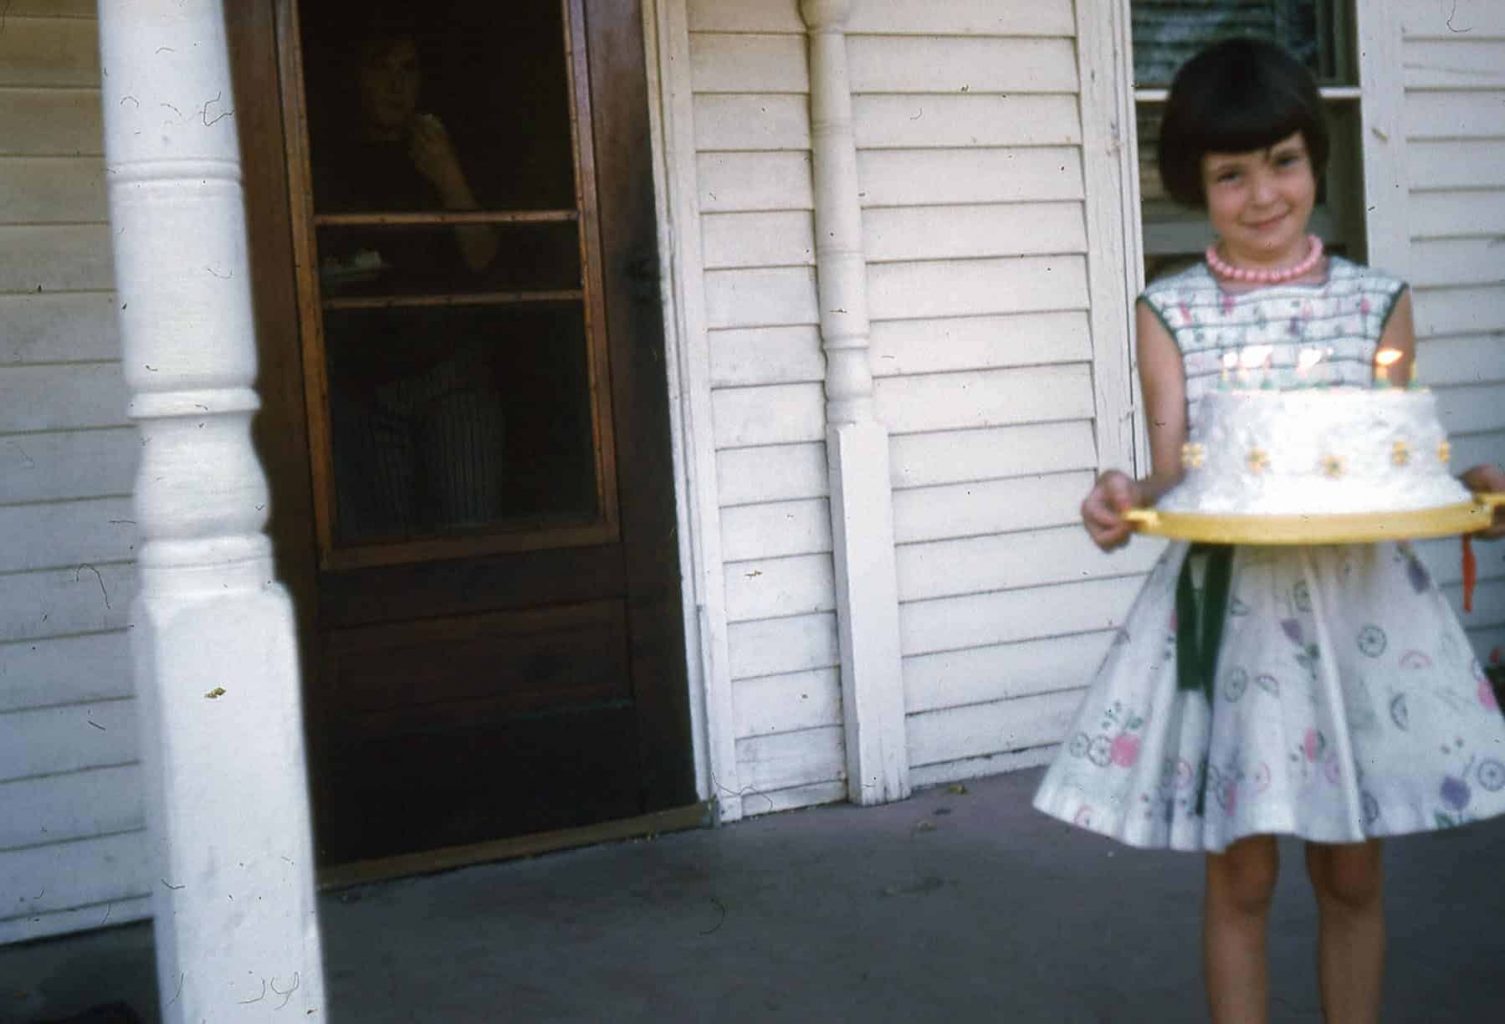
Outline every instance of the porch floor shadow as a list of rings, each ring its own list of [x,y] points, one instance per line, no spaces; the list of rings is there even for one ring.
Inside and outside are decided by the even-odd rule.
[[[321,898],[330,1017],[334,1024],[420,1022],[835,1022],[998,1021],[1066,1024],[1204,1021],[1199,949],[1201,857],[1131,850],[1040,816],[1028,804],[1041,772],[1035,769],[923,792],[900,804],[864,809],[845,805],[760,817],[719,829],[688,832],[326,893]],[[1505,1007],[1505,820],[1393,841],[1386,851],[1390,939],[1384,1019],[1390,1024],[1499,1020]],[[118,1001],[134,1006],[144,1022],[157,1020],[150,927],[134,925],[0,949],[0,1021],[34,1024]],[[1271,927],[1272,1021],[1320,1022],[1314,963],[1315,914],[1298,844],[1282,839],[1282,875]]]

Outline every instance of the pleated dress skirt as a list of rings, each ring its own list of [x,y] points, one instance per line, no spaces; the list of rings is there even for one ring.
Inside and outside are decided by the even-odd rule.
[[[1088,691],[1063,744],[1033,801],[1041,812],[1136,847],[1215,852],[1246,836],[1282,833],[1337,844],[1461,825],[1505,812],[1505,719],[1459,620],[1408,544],[1234,548],[1216,669],[1196,688],[1177,678],[1177,583],[1190,546],[1174,542],[1154,567]]]

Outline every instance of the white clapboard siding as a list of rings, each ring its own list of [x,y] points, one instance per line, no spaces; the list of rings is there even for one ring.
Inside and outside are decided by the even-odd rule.
[[[905,655],[950,651],[1044,637],[1081,633],[1117,627],[1143,582],[1140,575],[1127,575],[1040,587],[905,603],[901,609],[901,647]],[[1124,562],[1127,571],[1133,568]]]
[[[1094,551],[1076,527],[1077,507],[1097,468],[1093,366],[1099,344],[1122,345],[1126,339],[1092,337],[1075,9],[1070,0],[875,0],[855,6],[848,41],[878,415],[889,431],[910,713],[943,713],[953,706],[990,705],[1007,722],[1009,702],[1081,685],[1075,664],[1048,681],[1050,659],[1029,661],[1031,646],[1113,629],[1156,548],[1148,544],[1113,560]],[[806,42],[796,0],[689,0],[691,79],[715,436],[740,782],[747,791],[777,791],[791,800],[840,796],[840,716],[824,426],[824,359],[818,342]],[[919,764],[938,777],[952,765],[1003,766],[1007,747],[975,743],[943,728]],[[980,651],[982,679],[944,681],[928,658],[962,657]],[[1039,732],[1038,716],[1019,706],[1021,736]],[[1034,675],[1008,690],[1008,659]]]
[[[1090,369],[1085,363],[880,379],[875,385],[880,417],[894,434],[985,427],[1091,417],[1093,410]]]
[[[1505,463],[1505,245],[1505,45],[1505,6],[1485,0],[1400,0],[1403,26],[1404,111],[1410,252],[1418,336],[1418,374],[1437,394],[1440,415],[1453,440],[1453,467],[1459,470],[1480,462]],[[1475,545],[1481,577],[1472,614],[1461,609],[1461,564],[1456,540],[1421,544],[1422,555],[1459,613],[1480,657],[1486,657],[1505,621],[1505,554],[1489,543]]]
[[[110,236],[108,224],[0,225],[0,292],[37,293],[109,289],[112,285]]]
[[[804,616],[814,613],[835,610],[833,563],[829,553],[764,559],[726,564],[727,617],[731,623],[787,616]]]
[[[127,394],[119,362],[109,361],[92,363],[0,366],[0,435],[124,425]]]
[[[93,767],[131,763],[137,759],[138,746],[134,698],[121,698],[70,705],[15,711],[0,715],[0,778],[12,780],[65,773]]]
[[[815,324],[818,320],[814,267],[789,267],[708,271],[705,275],[707,323],[711,329]]]
[[[736,387],[762,384],[819,383],[824,380],[825,360],[817,328],[813,324],[788,327],[716,330],[709,332],[712,387]]]
[[[893,438],[891,466],[895,488],[918,487],[1096,467],[1096,454],[1090,421],[1080,420],[1072,422],[1054,422],[952,432],[906,435]]]
[[[793,732],[842,724],[842,705],[839,672],[835,667],[810,671],[738,680],[733,694],[737,738]]]
[[[1075,98],[1052,95],[963,94],[959,95],[916,95],[871,95],[854,97],[855,132],[858,144],[867,150],[906,149],[954,149],[960,147],[1058,146],[1080,141],[1074,124]]]
[[[1091,337],[1085,310],[992,316],[884,321],[872,325],[873,374],[882,377],[1071,362],[1085,362],[1091,359]]]
[[[126,419],[105,196],[95,4],[79,0],[8,0],[0,14],[0,943],[136,919],[149,914],[133,688],[130,675],[127,617],[135,586],[131,490],[141,444]]]
[[[0,435],[0,478],[3,482],[4,501],[23,502],[83,498],[96,495],[123,494],[131,491],[141,441],[134,426],[55,432]]]
[[[793,266],[813,266],[815,262],[812,216],[807,210],[767,212],[747,212],[705,215],[702,221],[703,259],[706,270],[738,268]]]
[[[913,715],[908,718],[908,738],[911,764],[918,766],[1038,747],[1056,742],[1067,732],[1081,699],[1080,691],[1066,690],[989,703],[952,708]]]
[[[1407,141],[1406,158],[1407,177],[1413,194],[1443,190],[1493,188],[1505,187],[1505,138],[1433,141],[1412,139]]]
[[[1157,544],[1132,544],[1115,559],[1104,558],[1078,523],[1043,529],[904,545],[896,552],[900,601],[915,601],[1032,588],[1109,576],[1147,572],[1160,552]]]
[[[798,672],[839,666],[840,658],[834,613],[823,613],[732,624],[729,630],[729,655],[733,679]]]
[[[134,549],[135,533],[131,499],[127,496],[72,501],[0,506],[0,538],[6,538],[0,550],[0,573],[121,561],[131,558]]]
[[[72,772],[64,776],[16,780],[0,786],[0,852],[44,843],[63,842],[101,834],[130,831],[140,827],[143,813],[140,771],[136,764],[123,764]]]
[[[1480,90],[1444,90],[1406,91],[1404,122],[1409,139],[1442,139],[1499,138],[1502,134],[1501,123],[1505,116],[1505,87]]]
[[[910,714],[999,701],[1085,686],[1108,650],[1116,630],[1100,630],[1090,633],[1033,640],[908,657],[905,662],[906,707]]]
[[[1416,288],[1415,317],[1418,338],[1427,338],[1498,331],[1505,322],[1505,285]]]
[[[0,155],[98,157],[103,154],[102,127],[98,88],[41,88],[0,86]]]
[[[115,360],[120,354],[114,295],[108,291],[38,294],[33,291],[27,294],[0,294],[0,364]]]
[[[0,85],[65,86],[94,87],[99,79],[99,48],[94,23],[86,19],[17,17],[7,4],[5,29],[0,32]]]
[[[1035,255],[1086,251],[1085,226],[1080,204],[1075,202],[880,208],[868,210],[862,220],[866,255],[871,263]]]
[[[1077,524],[1079,501],[1091,486],[1095,474],[1087,470],[999,480],[984,480],[895,491],[894,497],[895,540],[902,544],[971,537],[989,537],[1038,528]]]
[[[859,176],[864,206],[902,206],[1026,202],[1081,199],[1084,191],[1080,149],[1073,146],[1036,146],[866,151],[859,153]]]
[[[845,774],[842,729],[838,726],[827,726],[795,732],[742,738],[736,744],[740,781],[744,790],[754,793],[800,787],[843,779]]]
[[[1448,40],[1483,38],[1505,38],[1505,9],[1495,0],[1395,0],[1399,8],[1403,33],[1407,40]]]
[[[0,945],[43,937],[119,925],[150,918],[152,911],[152,901],[149,893],[106,900],[98,904],[76,907],[69,910],[26,914],[14,918],[0,919]],[[112,870],[118,870],[112,861]]]
[[[1409,203],[1413,239],[1446,239],[1467,238],[1483,233],[1497,235],[1505,234],[1505,210],[1498,201],[1499,189],[1454,189],[1445,191],[1418,191],[1411,195]],[[1498,254],[1492,252],[1485,255],[1498,259]],[[1500,186],[1505,189],[1505,180]]]
[[[813,210],[812,167],[809,152],[740,153],[697,153],[697,194],[702,213],[772,210]]]
[[[832,538],[829,502],[824,499],[807,499],[795,501],[766,502],[750,506],[724,508],[721,516],[723,555],[728,564],[759,557],[777,557],[831,552]]]
[[[1412,244],[1413,284],[1419,288],[1505,284],[1505,255],[1499,235],[1485,236],[1474,237],[1450,237],[1414,238]],[[1481,201],[1485,210],[1494,205],[1490,196]]]
[[[759,503],[825,497],[830,493],[825,446],[822,442],[719,451],[717,455],[717,477],[718,495],[723,509]]]
[[[1431,387],[1436,388],[1448,385],[1497,383],[1505,381],[1505,332],[1491,335],[1469,335],[1429,338],[1418,343],[1416,361],[1418,371]]]
[[[0,157],[0,210],[6,210],[11,219],[20,222],[44,223],[99,222],[107,218],[103,160],[98,158],[18,157]]]
[[[1086,309],[1087,304],[1085,255],[1069,255],[878,264],[869,267],[870,306],[872,318],[879,320]]]
[[[722,448],[765,445],[783,445],[795,442],[820,440],[824,435],[824,392],[820,384],[807,384],[727,389],[713,391],[713,414],[717,447]]]
[[[13,939],[51,932],[44,917],[89,907],[95,912],[84,916],[74,927],[98,927],[115,917],[106,913],[108,903],[151,895],[151,884],[171,884],[171,880],[148,879],[149,852],[145,833],[138,830],[105,834],[92,838],[9,851],[3,853],[8,898],[0,908],[0,937],[8,932]]]
[[[1064,36],[1073,33],[1074,21],[1069,0],[866,0],[854,6],[850,27],[853,32],[881,33],[901,35],[999,35]],[[690,0],[689,13],[691,30],[731,32],[801,32],[804,27],[798,12],[797,0]]]
[[[128,637],[124,630],[5,643],[0,643],[0,713],[20,710],[127,697],[133,693]]]

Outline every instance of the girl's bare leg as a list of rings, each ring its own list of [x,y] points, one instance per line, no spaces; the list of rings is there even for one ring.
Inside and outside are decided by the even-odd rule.
[[[1207,860],[1203,942],[1206,981],[1212,1024],[1266,1024],[1268,1016],[1267,922],[1278,872],[1278,852],[1274,836],[1255,836],[1238,841],[1221,854],[1209,854]]]
[[[1380,841],[1374,840],[1365,843],[1338,845],[1308,843],[1305,856],[1319,911],[1318,965],[1322,1007],[1326,1024],[1376,1024],[1380,1018],[1385,940],[1385,926],[1382,893],[1383,872]]]

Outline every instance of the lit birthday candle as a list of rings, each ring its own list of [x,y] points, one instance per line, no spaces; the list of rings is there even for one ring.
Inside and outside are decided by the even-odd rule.
[[[1312,348],[1306,348],[1299,351],[1297,365],[1297,386],[1304,388],[1310,383],[1309,378],[1312,371],[1323,358],[1323,354],[1320,349]]]
[[[1400,350],[1392,348],[1382,348],[1375,354],[1375,387],[1391,387],[1390,369],[1393,364],[1402,358],[1403,354]]]

